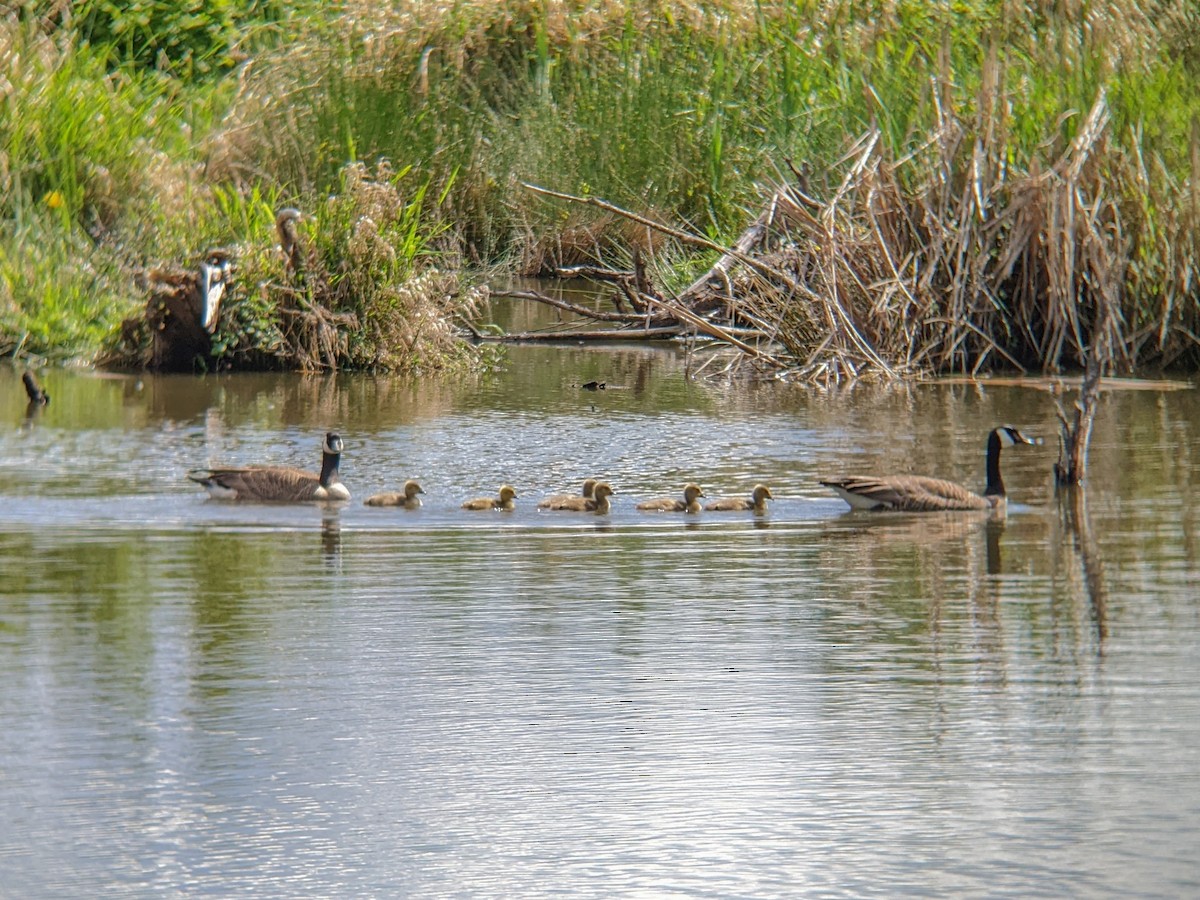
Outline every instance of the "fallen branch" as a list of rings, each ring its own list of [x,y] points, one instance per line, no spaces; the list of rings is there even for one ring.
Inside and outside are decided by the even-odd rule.
[[[738,339],[728,330],[720,327],[679,306],[662,301],[653,301],[656,306],[690,325],[698,331],[737,348],[752,357],[779,365],[782,365],[773,355],[763,353],[757,348]]]
[[[529,342],[567,342],[576,341],[601,342],[608,341],[615,342],[628,341],[661,340],[677,337],[684,333],[684,326],[670,326],[639,329],[622,329],[588,330],[553,332],[524,332],[501,334],[475,334],[478,340],[490,342],[520,343]]]
[[[585,279],[594,281],[615,282],[631,279],[635,276],[633,272],[613,269],[591,265],[576,265],[556,268],[552,271],[555,277],[566,280],[573,279]]]
[[[580,316],[598,321],[618,322],[641,325],[651,318],[645,314],[637,313],[606,312],[592,309],[547,295],[536,291],[515,291],[492,291],[490,297],[533,301],[542,303]]]

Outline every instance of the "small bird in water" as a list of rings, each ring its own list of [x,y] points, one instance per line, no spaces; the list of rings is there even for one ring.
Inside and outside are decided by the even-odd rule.
[[[700,513],[701,507],[698,498],[705,496],[700,486],[694,483],[688,483],[684,489],[684,496],[682,500],[673,498],[661,498],[638,503],[635,508],[642,511],[681,512]]]
[[[766,512],[767,505],[766,501],[774,498],[768,486],[758,483],[753,489],[751,497],[724,498],[713,501],[704,506],[705,511],[753,511],[757,514],[762,514]]]
[[[484,497],[468,500],[463,503],[461,508],[467,510],[490,510],[511,511],[515,509],[515,500],[518,495],[512,486],[507,484],[500,487],[498,498]]]
[[[339,477],[339,465],[344,443],[338,433],[328,432],[322,446],[322,467],[319,473],[281,466],[257,466],[192,470],[187,477],[191,480],[204,486],[211,497],[224,500],[289,502],[344,501],[350,500],[350,493]]]
[[[382,492],[370,496],[364,501],[364,505],[384,507],[403,507],[407,509],[418,509],[423,505],[419,495],[425,493],[417,480],[409,479],[405,483],[401,492]]]

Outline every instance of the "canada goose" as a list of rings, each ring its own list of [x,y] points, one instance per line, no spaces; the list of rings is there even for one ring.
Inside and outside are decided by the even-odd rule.
[[[599,481],[594,484],[593,495],[589,497],[581,496],[572,496],[564,497],[558,504],[547,508],[556,510],[590,512],[594,512],[600,515],[607,515],[611,509],[609,498],[615,492],[607,482]]]
[[[176,266],[151,269],[144,276],[148,295],[145,308],[140,316],[125,320],[122,326],[123,340],[126,344],[140,340],[136,336],[143,327],[149,330],[150,340],[147,349],[134,351],[144,366],[157,371],[189,371],[207,368],[211,363],[213,335],[217,329],[221,299],[232,276],[233,260],[228,250],[212,249],[196,269],[187,270]]]
[[[705,496],[699,485],[690,482],[684,489],[684,499],[662,498],[642,502],[637,504],[635,509],[645,511],[657,511],[697,513],[701,511],[701,505],[697,498]]]
[[[385,492],[372,495],[364,501],[364,505],[371,506],[400,506],[410,509],[419,509],[422,504],[419,495],[425,493],[416,480],[410,479],[405,482],[402,492]]]
[[[994,429],[988,436],[986,459],[987,484],[983,495],[977,494],[954,482],[922,476],[846,477],[820,481],[823,485],[830,488],[855,509],[864,510],[932,511],[955,510],[1005,510],[1006,496],[1000,469],[1001,447],[1035,443],[1013,426],[1005,425]]]
[[[199,321],[208,335],[214,335],[218,323],[220,303],[229,280],[232,267],[232,259],[228,252],[218,249],[209,252],[207,258],[200,263],[196,289],[200,304]]]
[[[759,515],[765,513],[767,508],[766,501],[774,498],[768,486],[758,483],[753,489],[751,498],[740,497],[736,498],[727,498],[716,500],[705,505],[704,509],[708,511],[747,511],[752,510]]]
[[[583,482],[582,495],[562,494],[556,494],[545,498],[536,505],[538,509],[552,509],[573,508],[569,506],[565,507],[560,504],[570,504],[582,498],[592,498],[594,489],[599,480],[592,478],[588,478]]]
[[[498,497],[494,498],[488,497],[475,498],[464,502],[461,508],[468,510],[492,510],[511,511],[516,508],[514,500],[517,496],[515,489],[508,484],[501,486]]]
[[[187,477],[205,487],[211,496],[217,499],[288,502],[341,501],[350,500],[350,492],[340,480],[338,468],[344,443],[338,434],[330,432],[326,434],[322,449],[322,467],[319,474],[290,467],[278,466],[257,466],[236,468],[200,469],[189,472]]]

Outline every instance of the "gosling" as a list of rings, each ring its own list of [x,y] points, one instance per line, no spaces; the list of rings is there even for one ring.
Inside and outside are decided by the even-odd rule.
[[[418,509],[423,505],[419,495],[425,493],[417,480],[410,479],[405,482],[402,492],[395,491],[378,493],[370,496],[364,501],[364,505],[382,507],[403,507],[407,509]]]
[[[599,515],[607,515],[611,509],[609,497],[613,495],[613,490],[607,482],[599,481],[594,486],[592,497],[576,496],[563,497],[559,503],[550,507],[538,507],[556,510],[586,512],[593,512]]]
[[[511,511],[515,509],[515,501],[517,494],[512,485],[506,485],[501,486],[498,497],[481,497],[468,500],[462,504],[462,509],[475,511],[490,510]]]
[[[677,512],[700,513],[701,507],[698,498],[705,496],[700,486],[694,483],[688,483],[684,489],[684,496],[683,500],[672,498],[660,498],[638,503],[635,508],[642,511]]]
[[[756,484],[753,490],[751,497],[725,498],[712,501],[704,506],[705,511],[752,511],[759,516],[766,512],[768,499],[774,499],[770,489],[765,484]]]

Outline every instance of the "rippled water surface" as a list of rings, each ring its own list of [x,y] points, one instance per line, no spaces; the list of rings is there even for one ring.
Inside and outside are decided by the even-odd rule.
[[[1050,480],[1056,424],[1051,396],[1035,386],[939,384],[833,391],[693,382],[672,350],[513,349],[504,373],[420,384],[359,376],[114,377],[60,370],[43,374],[51,405],[27,420],[18,372],[0,368],[0,889],[2,897],[164,895],[361,896],[1188,896],[1200,893],[1200,565],[1197,561],[1200,401],[1191,386],[1107,391],[1093,437],[1089,486],[1081,499],[1057,501]],[[821,475],[864,471],[938,474],[981,488],[985,433],[1002,421],[1048,438],[1047,445],[1005,452],[1011,511],[1002,523],[971,514],[855,515],[816,482]],[[356,500],[340,508],[216,503],[183,477],[194,466],[267,462],[316,467],[325,430],[345,436],[342,473]],[[746,494],[760,480],[777,496],[768,514],[639,514],[635,501],[677,492],[692,479],[711,497]],[[537,512],[536,499],[604,475],[617,491],[611,516]],[[418,511],[364,508],[362,497],[420,477],[426,505]],[[457,505],[508,482],[521,494],[515,513],[464,513]]]

